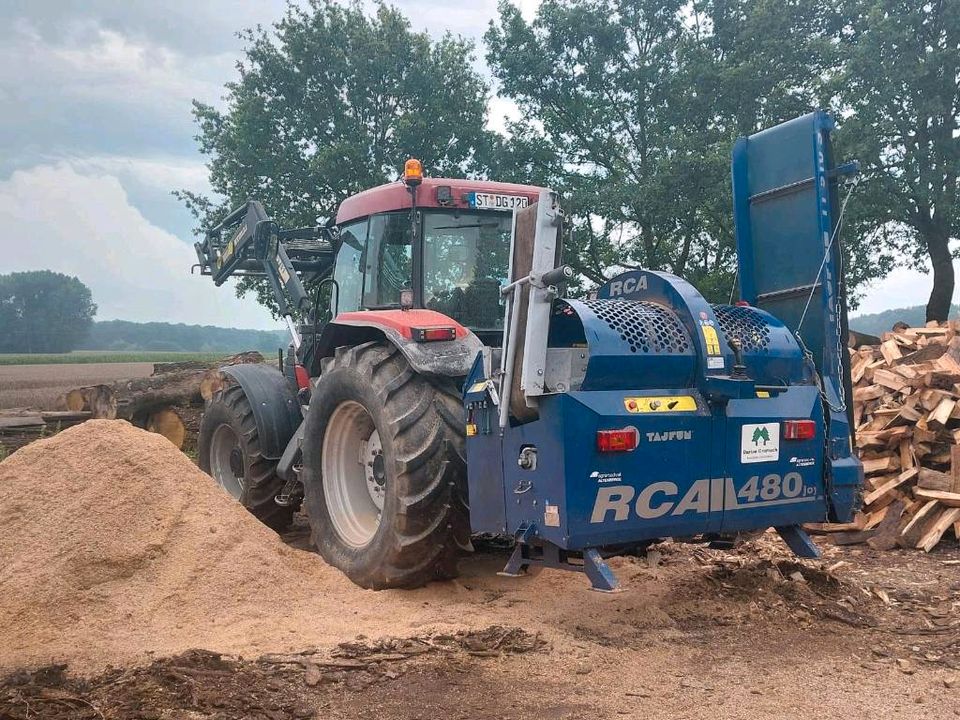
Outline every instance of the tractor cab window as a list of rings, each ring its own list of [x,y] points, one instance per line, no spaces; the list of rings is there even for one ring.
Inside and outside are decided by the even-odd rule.
[[[367,267],[368,279],[364,302],[365,307],[376,307],[398,305],[400,301],[400,290],[411,287],[412,269],[412,252],[410,218],[409,212],[377,214],[370,218],[369,239],[371,252],[375,253]]]
[[[334,273],[338,291],[331,294],[331,310],[333,314],[358,310],[360,308],[363,285],[366,241],[367,237],[367,219],[343,226],[340,231],[340,248],[337,255]]]
[[[423,266],[424,280],[424,303],[426,307],[448,315],[463,325],[475,330],[502,329],[503,309],[500,288],[507,282],[512,214],[500,212],[467,212],[425,211],[423,224],[424,252]]]

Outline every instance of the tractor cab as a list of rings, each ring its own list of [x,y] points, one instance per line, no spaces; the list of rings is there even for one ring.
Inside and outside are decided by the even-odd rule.
[[[424,178],[418,161],[412,160],[405,167],[404,181],[382,185],[354,195],[341,203],[335,220],[340,233],[333,275],[335,290],[330,293],[330,317],[347,311],[419,308],[435,310],[474,332],[484,343],[497,344],[504,324],[501,287],[507,283],[513,210],[535,203],[542,188],[507,183],[440,178]]]

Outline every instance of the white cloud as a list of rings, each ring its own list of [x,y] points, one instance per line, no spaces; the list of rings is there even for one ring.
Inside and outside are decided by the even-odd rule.
[[[98,318],[138,321],[160,321],[271,329],[279,326],[253,299],[237,299],[228,285],[217,289],[209,278],[189,274],[196,259],[192,247],[172,234],[150,223],[130,202],[117,177],[100,173],[82,174],[68,164],[60,163],[15,172],[8,180],[0,182],[0,222],[15,233],[3,242],[3,272],[48,269],[79,277],[90,288],[99,307]]]
[[[920,305],[926,305],[932,288],[933,278],[932,274],[924,274],[908,268],[896,268],[883,279],[870,284],[857,310],[852,316],[856,316],[881,312],[885,310],[909,307]],[[954,263],[955,272],[960,282],[960,263]]]
[[[173,190],[185,189],[206,195],[214,193],[209,181],[209,172],[204,161],[200,158],[188,158],[176,156],[141,157],[105,155],[90,155],[61,159],[51,158],[44,164],[57,164],[64,161],[81,174],[104,174],[118,177],[121,181],[128,179],[167,193]]]

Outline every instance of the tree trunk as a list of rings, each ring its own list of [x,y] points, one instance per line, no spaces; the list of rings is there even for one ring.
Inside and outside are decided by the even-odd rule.
[[[927,236],[927,246],[933,270],[933,286],[926,309],[926,321],[934,321],[943,322],[949,319],[949,313],[955,286],[955,275],[952,257],[949,246],[949,235],[945,233],[936,233]]]

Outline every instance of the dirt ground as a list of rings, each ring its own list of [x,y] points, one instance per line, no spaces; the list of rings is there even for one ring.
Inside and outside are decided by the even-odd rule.
[[[519,580],[495,575],[507,557],[505,550],[483,545],[461,565],[461,578],[413,591],[364,592],[323,572],[303,580],[315,583],[318,613],[309,623],[290,624],[288,641],[262,643],[263,628],[285,626],[284,606],[263,608],[262,626],[247,623],[244,652],[213,647],[155,659],[148,641],[140,657],[96,672],[75,673],[60,664],[13,671],[0,683],[0,718],[373,718],[413,720],[432,718],[711,718],[946,718],[960,716],[960,551],[952,542],[931,554],[826,546],[823,562],[795,562],[771,533],[729,553],[669,542],[656,547],[651,557],[614,560],[625,591],[609,595],[591,592],[580,575],[549,570]],[[308,534],[303,527],[284,536],[289,546],[307,555]],[[405,631],[384,635],[376,630],[386,626]]]
[[[109,384],[118,381],[149,376],[153,370],[153,363],[147,362],[134,363],[44,364],[0,366],[0,409],[28,407],[47,410],[56,409],[56,404],[63,392],[77,387],[102,383]]]

